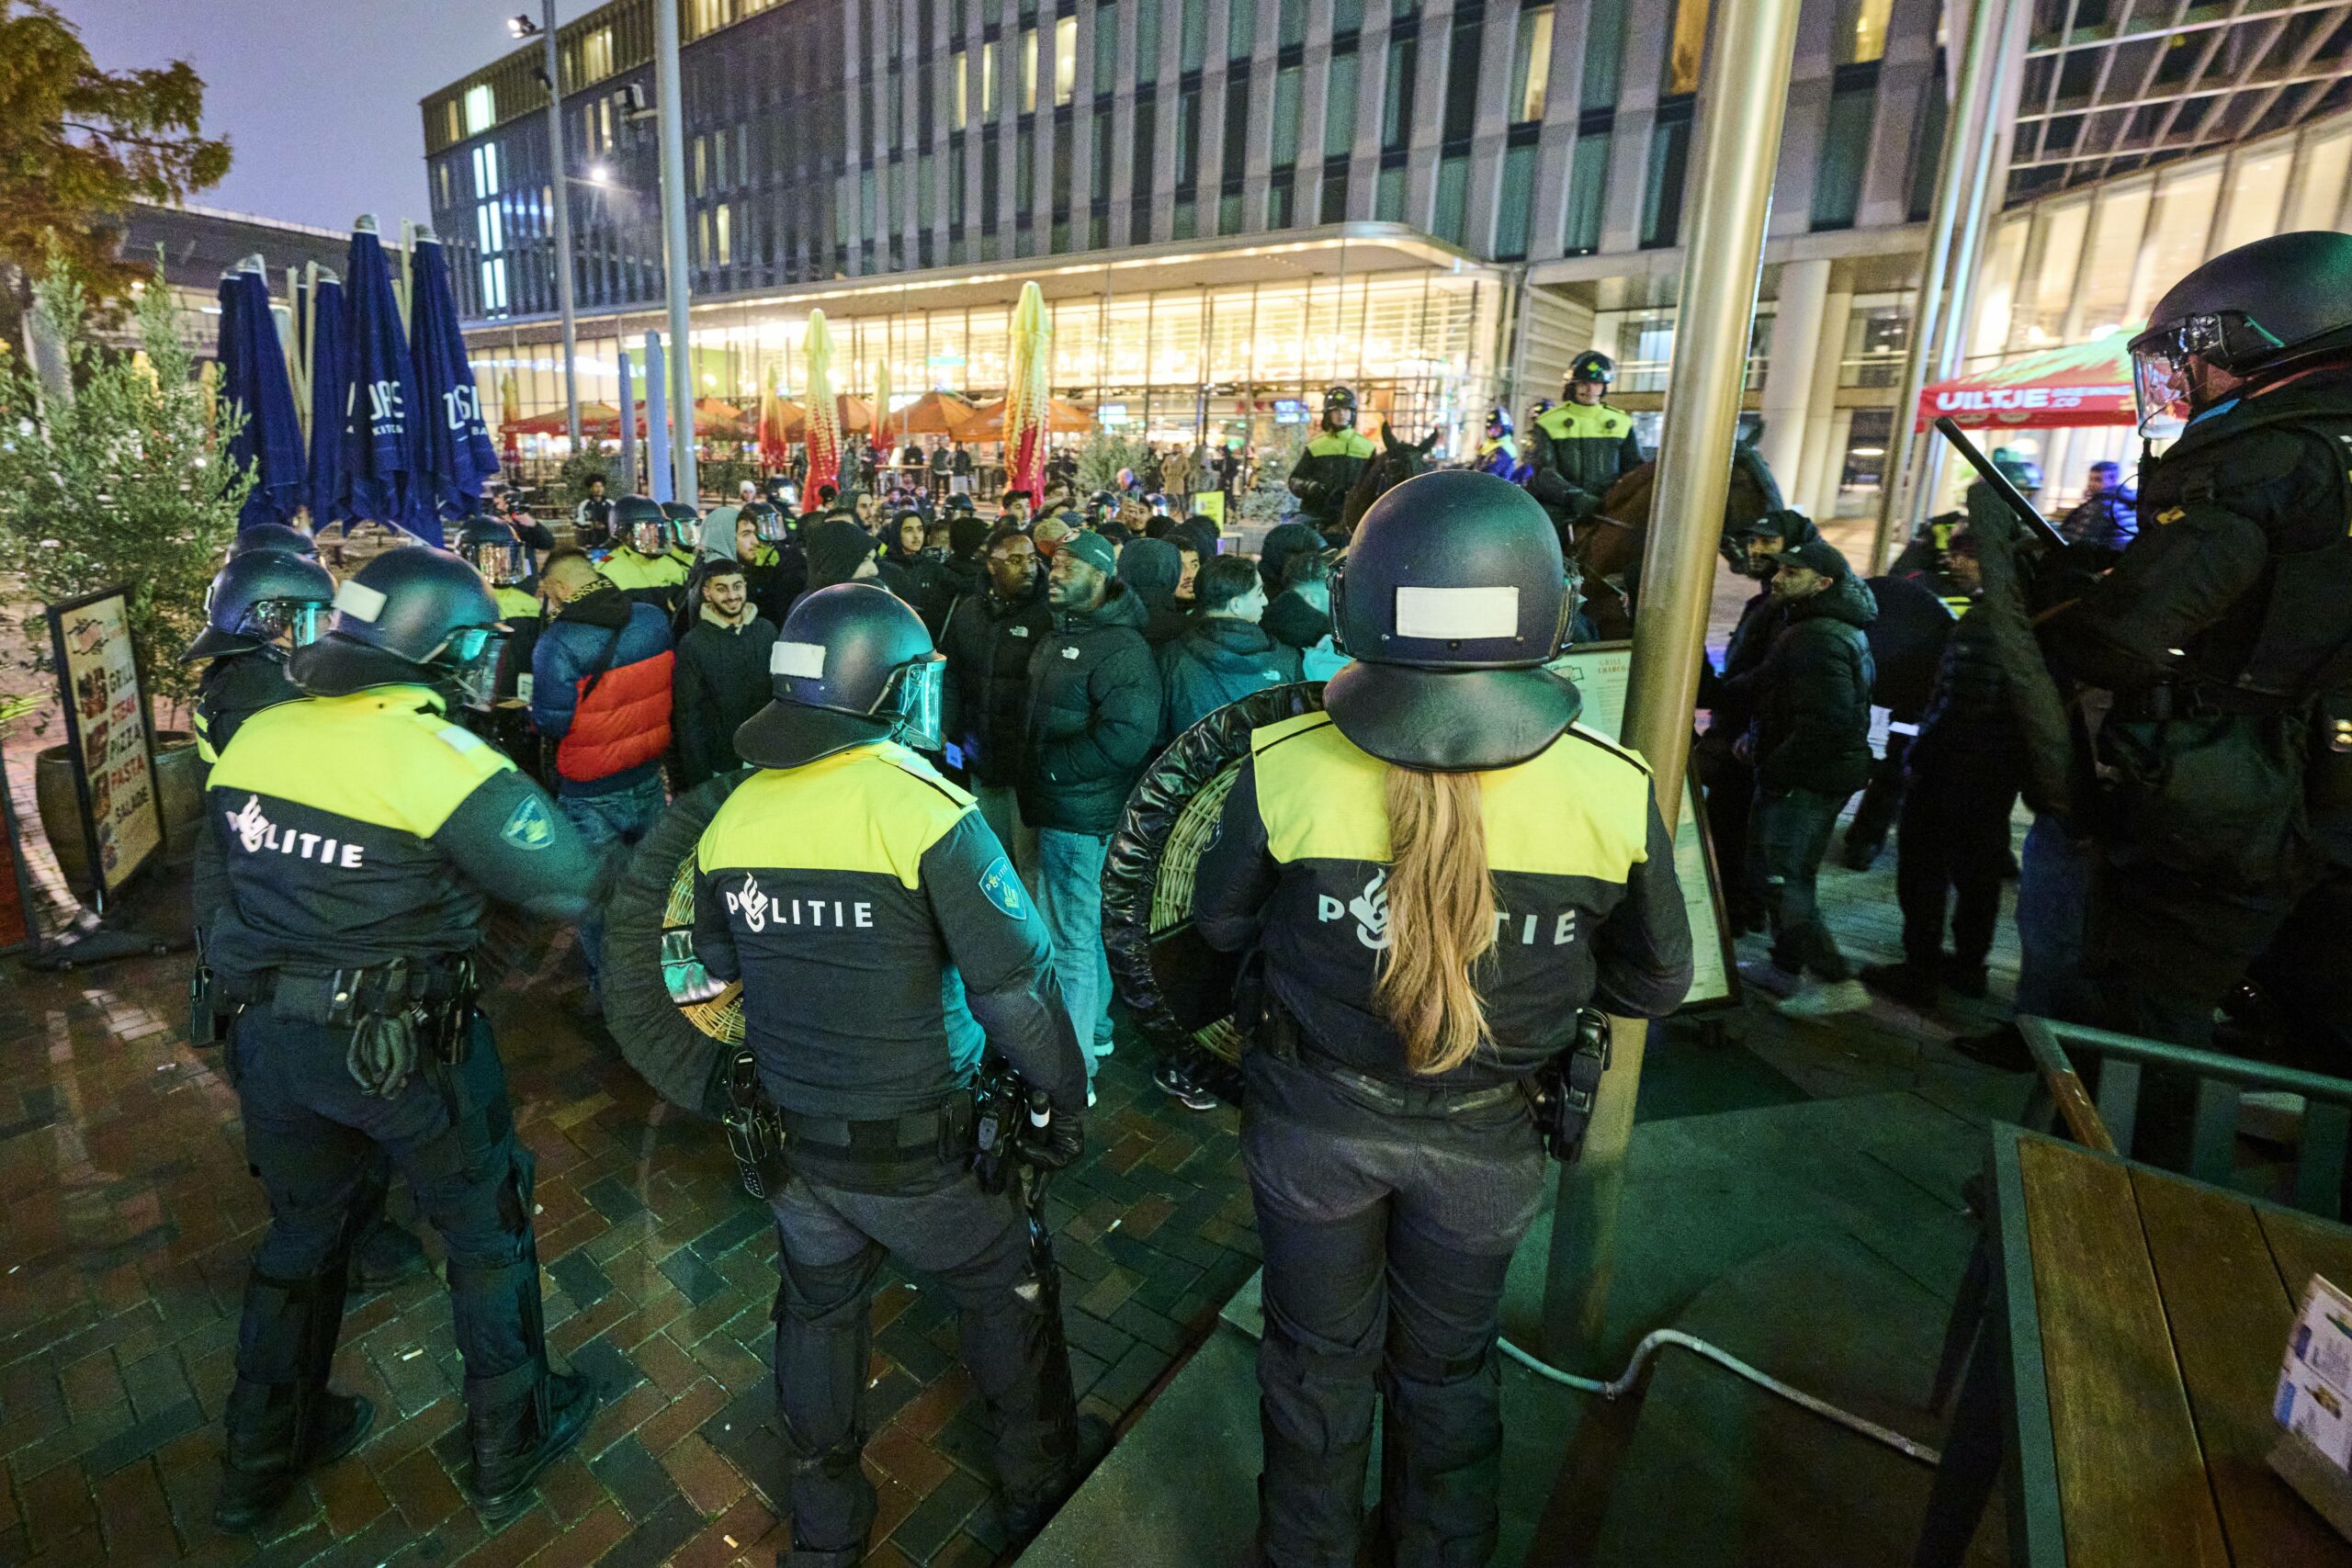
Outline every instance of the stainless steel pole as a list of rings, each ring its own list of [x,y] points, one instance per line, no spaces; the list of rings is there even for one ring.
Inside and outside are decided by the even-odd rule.
[[[1906,502],[1917,443],[1913,424],[1935,344],[1937,324],[1968,176],[1979,160],[1975,137],[1982,136],[1989,96],[1984,88],[1996,50],[1996,28],[2007,0],[1975,0],[1939,162],[1920,288],[1917,297],[1882,489],[1879,520],[1865,575],[1879,570],[1887,560],[1895,521]]]
[[[687,241],[678,0],[654,0],[659,140],[669,325],[673,435],[671,455],[676,499],[688,505],[697,505],[699,494],[694,439],[695,376],[688,309],[690,260]]]
[[[548,83],[548,130],[555,235],[555,272],[561,326],[568,438],[571,453],[580,452],[582,437],[576,362],[576,327],[573,261],[568,194],[569,170],[560,110],[561,101],[556,0],[543,0],[544,69]]]
[[[1721,524],[1725,507],[1774,175],[1779,160],[1800,0],[1743,0],[1717,9],[1701,101],[1701,138],[1652,511],[1635,626],[1623,739],[1651,765],[1659,808],[1668,824],[1678,820]],[[1580,1162],[1562,1168],[1551,1242],[1544,1315],[1545,1352],[1555,1361],[1588,1358],[1601,1348],[1624,1171],[1645,1035],[1638,1021],[1616,1023],[1615,1059],[1602,1084]]]

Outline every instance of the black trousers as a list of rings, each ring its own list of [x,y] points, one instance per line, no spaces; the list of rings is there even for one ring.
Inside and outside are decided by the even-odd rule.
[[[266,1192],[271,1214],[246,1296],[235,1361],[241,1382],[277,1385],[323,1377],[320,1339],[329,1359],[340,1316],[344,1260],[356,1235],[382,1213],[384,1158],[399,1169],[447,1247],[456,1339],[465,1360],[469,1390],[544,1359],[540,1295],[531,1215],[532,1156],[514,1136],[503,1067],[486,1019],[473,1015],[469,1058],[461,1067],[430,1063],[389,1100],[364,1094],[345,1068],[349,1031],[277,1018],[265,1004],[239,1014],[228,1047],[243,1116],[247,1155]]]
[[[870,1301],[886,1254],[938,1279],[957,1303],[962,1355],[988,1404],[995,1430],[999,1479],[1010,1507],[1048,1500],[1066,1483],[1075,1460],[1075,1408],[1058,1312],[1032,1268],[1027,1218],[1009,1194],[985,1194],[971,1175],[943,1165],[938,1180],[890,1194],[852,1191],[795,1175],[773,1202],[783,1250],[775,1373],[786,1438],[796,1463],[789,1488],[796,1568],[842,1568],[862,1559],[876,1497],[858,1461],[866,1435],[858,1412],[870,1359]]]
[[[1914,736],[1891,728],[1886,736],[1884,755],[1873,760],[1870,773],[1844,835],[1843,843],[1849,853],[1866,851],[1873,858],[1882,849],[1890,828],[1897,827],[1899,808],[1905,797],[1905,758]]]
[[[1903,917],[1903,944],[1907,961],[1931,972],[1940,964],[1948,899],[1954,959],[1965,965],[1984,964],[1998,921],[2001,887],[2009,860],[2011,817],[2020,788],[2015,771],[1998,767],[1946,766],[1919,772],[1911,777],[1902,801],[1898,841],[1897,896]]]
[[[1381,1532],[1385,1560],[1408,1568],[1487,1563],[1498,1541],[1501,1441],[1497,1320],[1510,1257],[1538,1210],[1545,1159],[1530,1114],[1519,1100],[1451,1115],[1443,1090],[1403,1089],[1404,1107],[1376,1105],[1331,1077],[1255,1050],[1247,1054],[1242,1144],[1263,1250],[1264,1335],[1258,1361],[1265,1463],[1261,1481],[1259,1538],[1272,1568],[1352,1568],[1359,1547],[1375,1394],[1384,1402]]]
[[[1736,932],[1755,929],[1764,924],[1763,897],[1751,867],[1749,847],[1750,817],[1756,791],[1754,768],[1734,751],[1736,738],[1719,726],[1697,736],[1691,753],[1692,769],[1705,792],[1707,827],[1724,881],[1727,909]]]

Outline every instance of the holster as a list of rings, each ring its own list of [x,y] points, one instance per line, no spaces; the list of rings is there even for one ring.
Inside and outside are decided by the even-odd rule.
[[[187,1043],[199,1050],[223,1045],[227,1040],[238,1006],[206,959],[201,933],[197,938],[198,962],[189,984],[189,1013],[187,1032]]]
[[[1025,1089],[1019,1074],[993,1055],[986,1058],[974,1084],[974,1145],[971,1159],[974,1175],[982,1190],[993,1194],[1005,1191],[1013,1175],[1019,1150],[1018,1132],[1025,1111]]]
[[[1549,1060],[1530,1081],[1530,1090],[1538,1127],[1547,1154],[1564,1163],[1572,1163],[1578,1157],[1600,1085],[1611,1059],[1611,1026],[1606,1014],[1589,1007],[1578,1011],[1576,1045]]]
[[[788,1140],[780,1113],[768,1099],[760,1082],[754,1053],[742,1047],[729,1059],[726,1071],[729,1108],[721,1122],[744,1189],[752,1196],[765,1202],[783,1191],[791,1173],[787,1157]]]

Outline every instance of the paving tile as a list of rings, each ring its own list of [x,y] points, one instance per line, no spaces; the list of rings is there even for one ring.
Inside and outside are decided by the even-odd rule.
[[[678,1496],[677,1485],[650,1453],[632,1436],[618,1440],[591,1463],[591,1470],[634,1521],[646,1521]]]

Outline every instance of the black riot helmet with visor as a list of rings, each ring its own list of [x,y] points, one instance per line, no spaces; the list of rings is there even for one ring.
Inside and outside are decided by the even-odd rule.
[[[763,543],[782,543],[790,537],[790,521],[786,512],[776,504],[766,501],[755,501],[743,505],[738,519],[749,519],[753,525],[756,537]]]
[[[251,554],[270,552],[282,553],[315,559],[319,553],[314,540],[301,530],[287,524],[262,522],[243,526],[230,546],[229,555],[232,559]]]
[[[1352,660],[1328,682],[1324,705],[1341,733],[1370,755],[1400,766],[1432,772],[1480,771],[1512,766],[1542,752],[1573,722],[1581,705],[1574,685],[1544,668],[1560,649],[1574,608],[1568,576],[1549,515],[1523,489],[1488,472],[1456,469],[1422,474],[1393,487],[1366,512],[1331,582],[1334,645]]]
[[[288,657],[288,677],[309,695],[339,696],[386,684],[418,683],[449,690],[468,705],[486,709],[493,700],[496,673],[506,628],[490,588],[477,570],[457,554],[419,545],[386,550],[341,584],[335,595],[334,617],[323,636]]]
[[[2262,238],[2216,256],[2188,274],[2164,295],[2150,313],[2150,326],[2130,342],[2141,431],[2151,437],[2170,434],[2227,396],[2208,387],[2199,365],[2224,373],[2230,389],[2248,378],[2275,376],[2322,355],[2352,349],[2352,235],[2331,231],[2298,231]]]
[[[518,586],[529,577],[531,565],[528,552],[510,525],[490,517],[476,517],[467,521],[459,536],[458,554],[494,587]]]
[[[662,506],[645,496],[633,495],[621,498],[614,506],[612,525],[618,543],[627,545],[639,554],[649,556],[660,555],[667,549],[669,525]]]
[[[806,595],[794,605],[771,652],[772,702],[736,730],[735,749],[745,761],[764,768],[795,768],[862,744],[890,739],[917,750],[938,751],[943,745],[942,708],[945,664],[917,614],[900,599],[870,583],[847,581]]]
[[[660,509],[667,525],[665,547],[694,550],[700,544],[701,518],[695,507],[684,503],[673,502],[660,504]]]
[[[313,642],[324,630],[336,588],[332,575],[313,559],[278,550],[256,550],[233,557],[214,578],[205,597],[206,626],[182,657],[191,661],[256,651],[282,658],[282,651]]]
[[[1358,401],[1352,389],[1343,385],[1334,385],[1326,389],[1323,400],[1321,421],[1323,429],[1329,431],[1351,428],[1355,424],[1358,412]]]
[[[1597,350],[1588,350],[1577,355],[1571,364],[1565,378],[1566,386],[1571,389],[1578,383],[1589,383],[1605,388],[1612,384],[1617,376],[1617,369],[1612,357]]]

